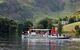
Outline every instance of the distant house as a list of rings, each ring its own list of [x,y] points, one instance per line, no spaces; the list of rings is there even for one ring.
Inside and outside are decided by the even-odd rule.
[[[61,21],[62,25],[64,25],[68,24],[68,21]]]

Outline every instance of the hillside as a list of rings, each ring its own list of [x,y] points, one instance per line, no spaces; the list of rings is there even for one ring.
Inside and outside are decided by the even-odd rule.
[[[21,6],[21,4],[16,0],[4,0],[3,3],[0,3],[0,17],[4,17],[3,16],[11,19],[18,20],[22,20],[23,21],[27,19],[28,18],[29,19],[33,17],[33,15],[30,9],[28,8],[30,7]]]
[[[39,19],[41,19],[41,16],[43,18],[49,16],[53,18],[55,17],[59,17],[68,16],[72,14],[72,12],[74,12],[80,10],[79,8],[80,8],[79,4],[80,6],[80,0],[0,0],[0,17],[4,17],[2,16],[7,17],[8,17],[8,18],[16,20],[25,21],[27,19],[33,19],[35,21]]]
[[[79,25],[80,27],[80,22],[76,22],[74,23],[63,26],[63,31],[70,32],[72,32],[76,30],[74,29],[76,25]]]

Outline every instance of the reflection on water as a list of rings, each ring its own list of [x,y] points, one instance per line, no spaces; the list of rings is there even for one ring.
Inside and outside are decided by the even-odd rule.
[[[10,41],[11,42],[7,41],[1,42],[0,40],[0,50],[80,50],[80,42],[77,42],[64,39],[65,40],[57,39],[51,39],[53,40],[45,39],[28,39],[24,38],[26,39],[22,39],[22,42],[18,41],[18,39],[12,42]]]
[[[71,42],[70,40],[63,40],[59,39],[61,40],[57,39],[55,40],[43,39],[28,39],[24,40],[22,44],[23,46],[22,45],[23,50],[80,50],[79,46],[80,47],[80,44],[78,43],[80,43],[80,42]],[[78,45],[78,44],[79,44],[79,45]]]
[[[22,46],[20,38],[16,37],[18,38],[14,38],[14,40],[8,40],[4,41],[0,40],[0,50],[22,50]]]

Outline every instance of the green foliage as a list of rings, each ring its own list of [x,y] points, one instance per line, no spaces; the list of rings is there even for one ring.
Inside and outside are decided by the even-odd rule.
[[[22,33],[24,28],[24,25],[22,24],[18,24],[18,33]]]
[[[60,36],[62,32],[62,25],[60,21],[58,23],[58,32]]]
[[[38,23],[38,28],[45,29],[51,29],[52,27],[52,19],[47,18],[42,20]]]
[[[31,21],[25,21],[24,23],[18,24],[18,33],[23,33],[21,32],[28,31],[31,27],[32,29],[33,23]]]
[[[71,17],[70,19],[69,17],[69,24],[72,23],[73,23],[77,20],[76,19],[75,17]]]
[[[67,16],[62,19],[64,21],[68,21],[68,17]]]
[[[48,26],[48,22],[45,18],[43,21],[42,19],[39,23],[39,28],[45,28],[45,30]]]
[[[15,32],[16,34],[17,25],[15,21],[7,19],[8,18],[0,18],[0,37],[4,38],[5,40],[7,37],[7,41],[8,39],[11,35],[15,36],[16,35]]]
[[[79,25],[76,25],[75,28],[75,30],[78,30],[79,29]]]
[[[24,28],[25,26],[24,31],[28,31],[33,25],[34,24],[30,21],[26,21],[24,24]]]
[[[76,25],[75,28],[76,32],[76,36],[80,36],[80,29],[79,25]]]

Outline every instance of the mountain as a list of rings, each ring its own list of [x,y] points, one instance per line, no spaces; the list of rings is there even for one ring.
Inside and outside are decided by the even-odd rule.
[[[11,19],[18,20],[23,20],[21,21],[26,20],[26,18],[31,18],[33,15],[30,9],[29,8],[29,7],[22,6],[17,2],[19,1],[13,0],[4,0],[4,2],[2,3],[0,3],[0,14],[1,16],[5,16]]]
[[[49,16],[51,16],[52,18],[55,17],[61,16],[60,17],[64,16],[69,15],[73,12],[80,10],[80,5],[79,7],[80,3],[80,0],[0,0],[0,18],[2,16],[7,17],[11,19],[23,21],[28,20],[26,19],[31,19],[35,20],[38,19],[36,20]]]
[[[30,10],[31,8],[34,15],[35,16],[39,17],[48,15],[52,16],[51,15],[53,16],[53,13],[63,11],[64,9],[64,0],[18,0],[20,3],[28,7],[30,7]],[[35,13],[34,14],[34,12],[35,12]]]

